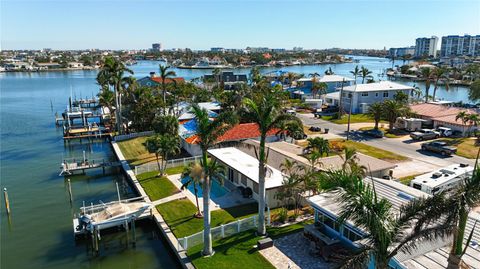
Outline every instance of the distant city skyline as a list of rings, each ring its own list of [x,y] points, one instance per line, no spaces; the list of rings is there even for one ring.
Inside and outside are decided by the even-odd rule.
[[[16,49],[40,49],[44,48],[61,49],[148,49],[155,43],[162,43],[163,49],[186,48],[207,50],[213,47],[233,48],[258,47],[285,48],[302,47],[306,49],[346,48],[355,49],[377,49],[413,46],[416,38],[421,37],[456,35],[480,35],[480,1],[467,0],[459,1],[436,0],[418,1],[354,1],[350,0],[330,1],[290,1],[286,0],[240,1],[221,0],[201,1],[157,1],[143,0],[137,1],[117,0],[98,1],[92,0],[81,1],[39,0],[0,0],[0,46],[1,50]]]

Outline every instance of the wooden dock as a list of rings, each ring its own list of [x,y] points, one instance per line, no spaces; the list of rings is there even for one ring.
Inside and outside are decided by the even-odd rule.
[[[80,171],[85,174],[85,170],[88,170],[93,169],[102,168],[104,173],[105,173],[105,168],[112,167],[117,167],[121,165],[119,162],[107,161],[103,160],[90,160],[84,159],[80,161],[76,161],[75,159],[71,159],[69,160],[64,160],[62,163],[61,167],[62,169],[59,175],[60,176],[72,175],[74,173]]]

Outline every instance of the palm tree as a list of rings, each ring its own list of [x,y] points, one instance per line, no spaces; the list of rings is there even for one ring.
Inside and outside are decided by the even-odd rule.
[[[433,75],[434,85],[433,97],[433,101],[435,101],[436,94],[439,84],[440,81],[444,81],[445,83],[445,87],[448,91],[449,88],[448,77],[447,69],[441,67],[435,69],[432,74]]]
[[[292,84],[296,77],[296,74],[292,72],[288,72],[287,74],[287,78],[289,82],[289,88],[293,87],[292,86]]]
[[[357,155],[357,152],[355,148],[347,147],[345,147],[344,150],[343,155],[340,155],[343,161],[342,168],[344,170],[352,172],[350,173],[355,173],[359,175],[365,176],[368,168],[362,165],[358,164],[359,159]]]
[[[122,91],[122,86],[125,80],[124,74],[127,73],[133,74],[133,71],[127,68],[124,63],[117,59],[112,57],[105,57],[104,63],[99,72],[97,76],[97,82],[103,87],[113,87],[114,91],[115,99],[115,116],[118,134],[122,134],[122,115],[121,110],[120,95]]]
[[[463,245],[465,232],[469,212],[474,208],[480,205],[480,169],[478,166],[478,161],[480,153],[480,149],[477,154],[476,164],[471,176],[466,177],[451,193],[452,193],[449,199],[451,203],[449,210],[449,214],[453,217],[455,226],[454,231],[453,243],[449,260],[450,268],[458,268],[461,258],[469,244],[469,241],[466,244],[464,249]],[[472,234],[468,237],[470,241],[474,230],[472,227]]]
[[[156,158],[157,166],[158,166],[159,174],[157,175],[161,175],[162,168],[161,167],[159,159],[159,147],[160,149],[159,135],[154,135],[156,136],[149,137],[145,142],[145,146],[149,153],[154,153]]]
[[[189,186],[191,184],[192,184],[194,189],[194,193],[196,200],[197,213],[194,216],[199,218],[203,216],[199,206],[198,197],[198,192],[197,185],[201,186],[205,177],[203,168],[201,164],[197,162],[194,162],[185,168],[182,174],[182,178],[189,177],[189,181],[188,179],[181,187],[181,190],[183,190]]]
[[[320,75],[319,73],[315,72],[309,74],[309,77],[312,77],[311,84],[312,82],[312,86],[311,89],[313,97],[315,98],[316,94],[320,87],[318,83],[318,78]]]
[[[216,84],[216,88],[219,89],[220,87],[221,74],[221,70],[219,68],[215,68],[213,71],[213,74],[215,78]]]
[[[447,218],[441,222],[437,222],[447,209],[445,196],[441,194],[425,198],[418,198],[396,209],[387,199],[379,197],[375,189],[375,181],[372,177],[370,184],[368,179],[363,180],[363,176],[357,173],[346,170],[338,170],[320,174],[320,190],[337,193],[337,199],[341,204],[338,222],[342,224],[348,221],[366,232],[359,251],[348,258],[343,268],[366,268],[368,263],[374,259],[374,268],[386,269],[390,260],[400,252],[408,252],[415,248],[416,243],[423,240],[431,240],[438,237],[445,237],[452,231],[451,218]]]
[[[106,87],[102,87],[101,91],[99,92],[97,96],[99,97],[99,104],[103,107],[107,107],[109,111],[109,112],[111,116],[113,112],[114,113],[115,100],[115,96],[114,92],[111,91],[107,85]]]
[[[250,72],[250,79],[253,85],[255,85],[259,83],[262,79],[262,77],[258,68],[256,66],[252,68]]]
[[[257,156],[259,163],[259,217],[258,234],[263,235],[266,233],[265,221],[265,184],[267,156],[265,149],[265,145],[267,134],[272,129],[277,128],[286,122],[295,122],[299,125],[302,124],[299,119],[292,115],[284,113],[281,109],[282,92],[273,88],[263,88],[260,94],[258,94],[251,99],[246,97],[244,100],[244,115],[246,119],[257,124],[260,132],[260,144]]]
[[[468,121],[469,113],[468,115],[467,111],[461,111],[456,115],[455,120],[456,121],[461,120],[464,126],[463,130],[465,133],[465,127]]]
[[[425,68],[421,68],[421,74],[422,76],[425,80],[425,102],[428,103],[429,93],[429,88],[430,90],[432,72],[430,68],[423,67]]]
[[[319,152],[322,157],[325,153],[328,157],[330,150],[330,146],[328,140],[321,137],[316,137],[314,138],[309,138],[307,139],[308,145],[306,148],[306,150],[310,152],[315,151]]]
[[[163,135],[159,135],[158,138],[158,152],[159,154],[162,158],[162,168],[159,174],[163,176],[166,168],[167,162],[169,156],[174,155],[180,153],[180,141],[178,135],[174,135],[174,136],[167,134]]]
[[[177,136],[178,134],[179,125],[178,120],[175,116],[171,115],[156,115],[152,123],[153,131],[154,129],[155,133],[164,135]]]
[[[219,169],[215,161],[209,162],[207,154],[207,150],[214,146],[217,142],[217,139],[233,126],[237,121],[234,113],[229,111],[221,113],[213,120],[210,120],[208,111],[199,107],[198,104],[192,104],[192,111],[197,122],[197,128],[196,132],[200,140],[198,143],[202,152],[202,157],[201,164],[204,170],[204,177],[202,187],[204,215],[204,230],[203,234],[204,244],[203,254],[209,256],[213,254],[212,243],[211,230],[210,199],[210,189],[212,176],[215,176]]]
[[[362,85],[364,82],[366,77],[367,78],[372,78],[371,73],[372,75],[372,71],[369,70],[363,66],[362,65],[360,72],[360,74],[362,78]]]
[[[166,105],[166,91],[167,91],[166,87],[167,83],[167,79],[171,79],[176,76],[176,73],[174,71],[170,70],[170,66],[159,65],[160,71],[161,83],[163,99],[164,105]],[[166,109],[164,107],[164,113],[166,113]]]
[[[380,121],[383,114],[383,104],[379,102],[376,102],[369,106],[368,111],[368,115],[369,115],[374,119],[375,123],[374,129],[377,130],[378,128],[379,121]]]
[[[355,66],[354,70],[349,72],[354,76],[355,85],[357,82],[357,78],[360,74],[360,70],[358,66],[359,65]]]
[[[409,112],[409,107],[404,104],[405,103],[398,102],[394,100],[385,100],[383,103],[383,117],[387,119],[389,122],[389,131],[392,132],[394,124],[397,118],[397,117],[406,116]]]

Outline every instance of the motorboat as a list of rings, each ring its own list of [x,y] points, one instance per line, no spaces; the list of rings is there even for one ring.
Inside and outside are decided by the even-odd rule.
[[[121,201],[84,208],[83,209],[83,214],[78,219],[78,226],[76,227],[77,231],[85,230],[89,231],[106,229],[120,225],[124,222],[137,218],[145,212],[150,209],[151,205],[145,202],[119,202]]]

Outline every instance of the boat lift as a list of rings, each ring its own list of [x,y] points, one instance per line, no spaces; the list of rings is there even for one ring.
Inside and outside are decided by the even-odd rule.
[[[102,168],[105,174],[105,168],[110,167],[117,167],[121,165],[120,162],[109,161],[105,161],[105,159],[97,159],[89,160],[86,158],[85,151],[83,151],[83,159],[79,160],[74,158],[64,159],[61,164],[61,171],[58,176],[72,175],[74,173],[80,171],[85,175],[85,170],[100,168]]]

